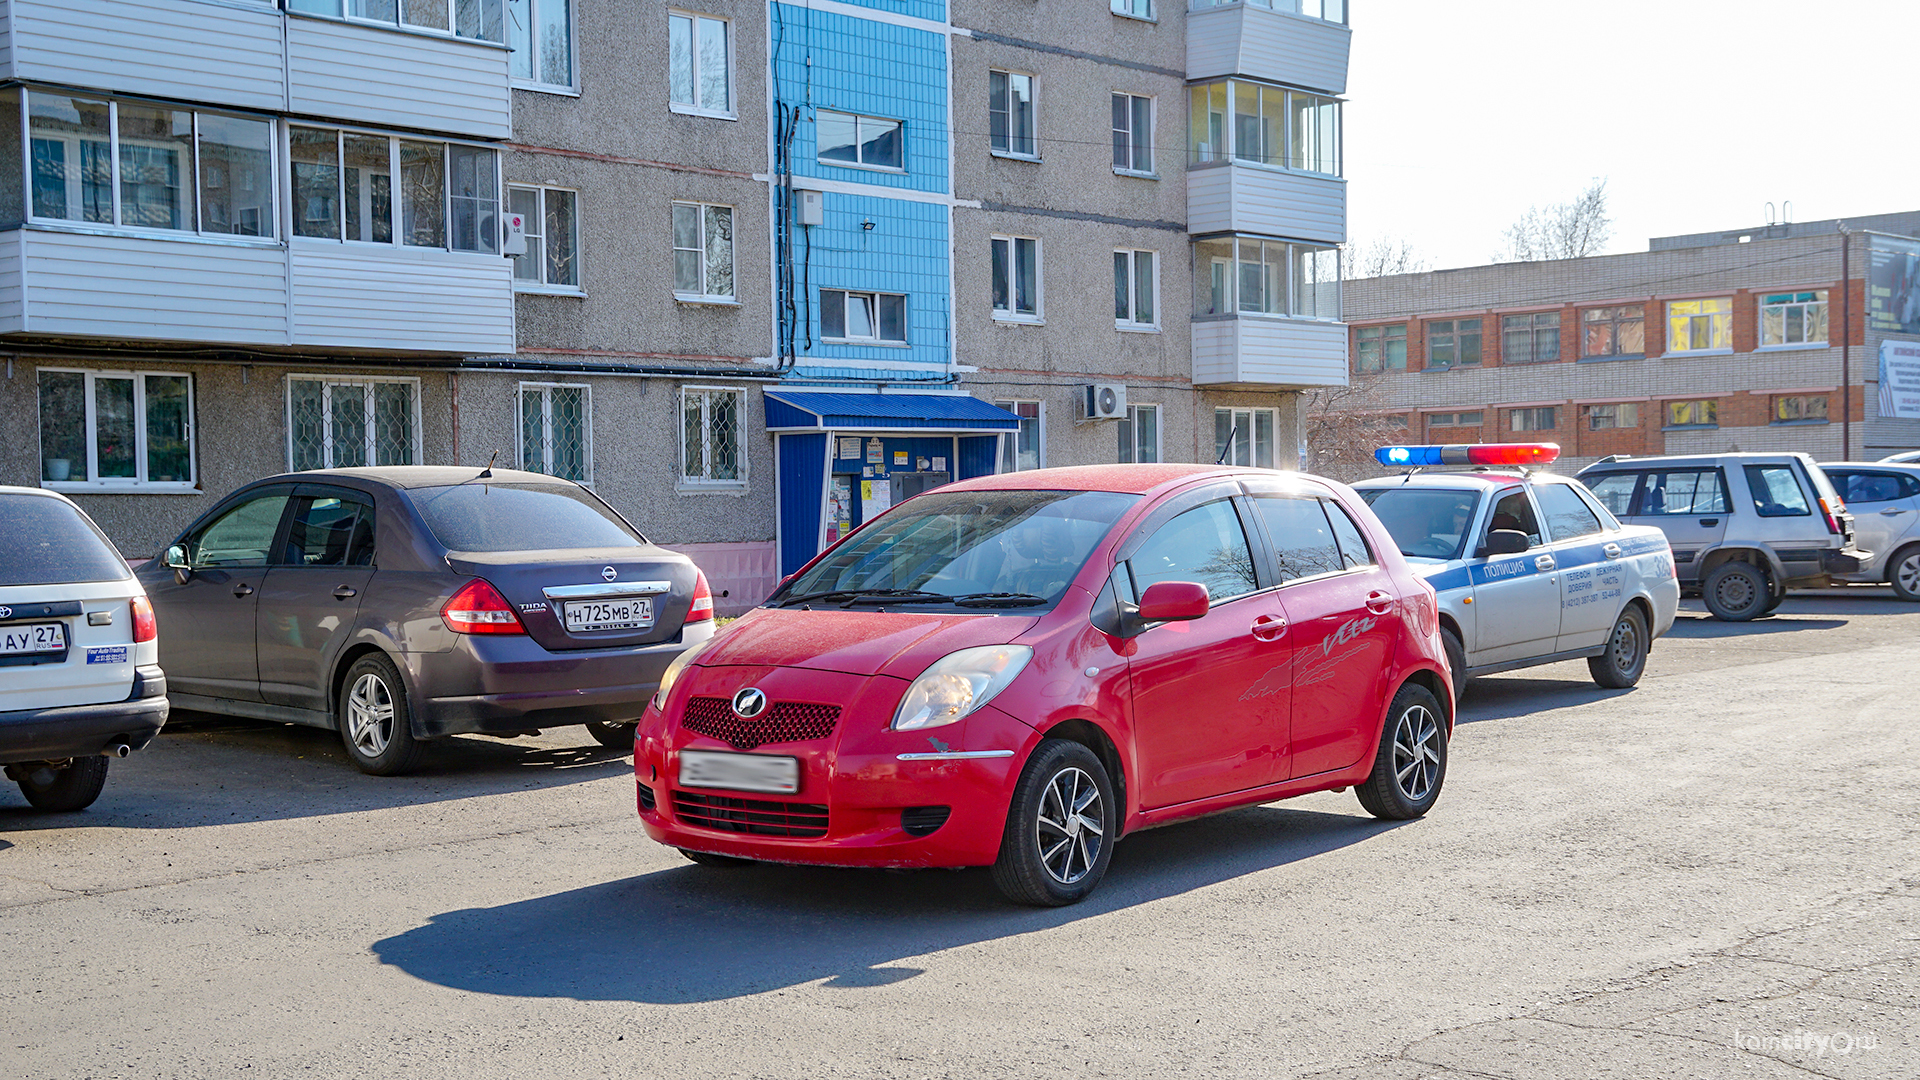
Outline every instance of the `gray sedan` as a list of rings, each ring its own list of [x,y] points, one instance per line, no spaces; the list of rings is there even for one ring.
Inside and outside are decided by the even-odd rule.
[[[1858,544],[1874,554],[1857,574],[1842,575],[1844,580],[1859,582],[1888,582],[1904,600],[1920,601],[1920,463],[1822,463],[1822,467],[1853,514]]]
[[[604,745],[631,748],[634,727],[667,664],[685,648],[713,634],[712,597],[704,576],[687,557],[658,547],[588,489],[536,473],[449,467],[383,467],[302,472],[259,480],[222,500],[138,573],[156,609],[169,696],[176,707],[337,729],[353,761],[365,772],[392,776],[414,765],[423,742],[460,733],[512,736],[566,724],[582,724]]]

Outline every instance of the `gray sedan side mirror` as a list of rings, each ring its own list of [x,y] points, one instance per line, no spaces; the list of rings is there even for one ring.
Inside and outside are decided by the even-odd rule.
[[[183,547],[179,545],[174,545],[167,548],[163,558],[164,565],[174,570],[176,584],[185,585],[193,572],[187,561]]]
[[[1518,530],[1496,529],[1488,533],[1487,542],[1481,546],[1478,552],[1478,557],[1524,553],[1532,546],[1527,534]]]

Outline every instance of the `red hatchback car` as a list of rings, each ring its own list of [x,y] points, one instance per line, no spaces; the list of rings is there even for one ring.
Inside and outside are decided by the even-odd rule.
[[[756,861],[871,867],[992,867],[996,885],[1015,902],[1054,906],[1084,899],[1101,879],[1122,834],[1229,808],[1351,786],[1373,816],[1404,820],[1426,814],[1442,789],[1453,714],[1434,591],[1406,565],[1387,531],[1349,487],[1308,476],[1238,468],[1164,464],[1060,468],[965,480],[903,502],[838,543],[783,583],[764,605],[674,660],[636,731],[638,811],[649,835],[708,865]]]

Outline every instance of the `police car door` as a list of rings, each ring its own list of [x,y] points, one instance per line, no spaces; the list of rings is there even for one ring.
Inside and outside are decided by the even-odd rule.
[[[1476,616],[1471,667],[1529,658],[1553,652],[1560,625],[1561,589],[1553,554],[1544,546],[1545,539],[1534,505],[1524,485],[1500,489],[1494,496],[1493,512],[1474,543],[1482,548],[1493,529],[1513,529],[1527,534],[1532,545],[1525,553],[1478,558],[1472,571]]]
[[[1563,652],[1603,645],[1624,602],[1624,582],[1628,569],[1622,546],[1569,484],[1543,482],[1534,484],[1533,493],[1542,512],[1561,584],[1561,622],[1555,652]]]

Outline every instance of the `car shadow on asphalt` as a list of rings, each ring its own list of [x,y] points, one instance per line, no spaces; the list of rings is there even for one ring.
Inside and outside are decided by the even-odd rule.
[[[1470,683],[1468,693],[1460,705],[1456,725],[1461,726],[1484,721],[1520,718],[1547,711],[1584,705],[1632,693],[1632,689],[1608,689],[1597,686],[1586,675],[1585,665],[1580,663],[1580,678],[1558,679],[1507,675],[1477,678]]]
[[[688,865],[491,908],[457,910],[435,915],[428,925],[376,942],[371,949],[383,962],[430,983],[471,992],[521,997],[679,1004],[724,1000],[821,980],[834,989],[882,986],[919,976],[925,969],[898,962],[955,947],[1050,929],[1335,851],[1403,825],[1354,815],[1258,806],[1138,834],[1117,844],[1109,874],[1091,898],[1075,906],[1053,909],[1017,908],[998,896],[985,869],[900,872],[769,866],[718,868]]]
[[[1834,630],[1848,625],[1849,620],[1844,618],[1812,618],[1795,611],[1789,612],[1783,609],[1747,622],[1724,622],[1709,616],[1680,613],[1666,636],[1683,639],[1739,638],[1760,634],[1776,634],[1806,631]]]
[[[549,789],[631,773],[631,753],[601,746],[578,727],[555,729],[537,740],[457,737],[432,742],[423,749],[417,768],[403,777],[378,777],[361,774],[347,756],[337,733],[324,729],[180,711],[173,713],[156,741],[123,761],[112,761],[106,788],[92,808],[77,814],[43,814],[14,798],[0,805],[0,832],[84,827],[167,829],[304,818],[433,803],[516,790]]]

